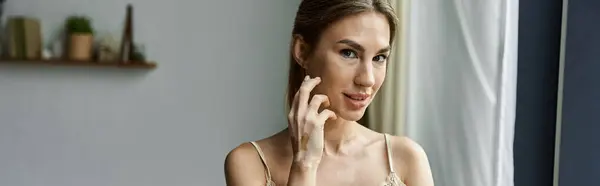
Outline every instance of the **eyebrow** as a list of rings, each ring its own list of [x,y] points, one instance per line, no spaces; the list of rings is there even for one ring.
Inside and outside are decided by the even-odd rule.
[[[361,51],[359,52],[364,52],[365,50],[365,48],[361,45],[354,41],[348,39],[344,39],[337,42],[338,43],[345,44],[355,49]],[[386,46],[388,47],[383,48],[378,51],[378,53],[384,53],[389,51],[391,47],[390,46]]]

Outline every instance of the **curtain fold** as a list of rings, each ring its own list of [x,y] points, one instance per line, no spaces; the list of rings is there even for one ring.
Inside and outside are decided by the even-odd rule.
[[[405,75],[405,71],[407,63],[406,46],[406,30],[408,21],[409,7],[409,1],[405,0],[392,0],[390,1],[396,12],[400,21],[396,34],[392,53],[387,64],[387,70],[386,79],[373,101],[367,110],[364,123],[369,128],[376,131],[396,135],[402,135],[405,121],[405,94],[406,90]]]
[[[416,141],[425,149],[428,154],[436,185],[453,186],[513,186],[513,145],[516,90],[518,27],[518,0],[412,0],[392,0],[401,20],[401,26],[384,84],[368,111],[368,127],[376,131],[407,136]]]

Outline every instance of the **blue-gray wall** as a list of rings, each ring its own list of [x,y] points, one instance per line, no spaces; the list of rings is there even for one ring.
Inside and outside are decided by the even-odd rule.
[[[25,15],[40,19],[45,41],[51,41],[69,15],[83,14],[90,17],[99,39],[110,33],[119,41],[127,3],[133,4],[135,41],[143,45],[148,58],[158,63],[158,69],[147,70],[0,64],[0,186],[225,186],[224,161],[228,151],[245,142],[260,139],[286,128],[284,104],[287,80],[289,41],[293,20],[300,1],[265,0],[12,0],[6,0],[4,16]]]
[[[556,105],[558,78],[560,39],[562,6],[562,0],[521,0],[519,14],[519,55],[516,120],[514,145],[515,181],[515,186],[551,186],[553,173],[555,130]]]
[[[566,46],[563,107],[562,111],[563,117],[562,122],[560,156],[560,171],[559,182],[560,186],[591,185],[600,185],[600,150],[600,1],[594,0],[569,0],[568,11],[568,25]]]

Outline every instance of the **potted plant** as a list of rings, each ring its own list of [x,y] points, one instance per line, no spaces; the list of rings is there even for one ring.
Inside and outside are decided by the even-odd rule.
[[[87,17],[83,16],[72,16],[67,19],[66,24],[67,37],[69,41],[68,44],[68,55],[71,60],[80,60],[78,61],[90,60],[92,56],[93,42],[93,36],[94,32],[90,21]]]

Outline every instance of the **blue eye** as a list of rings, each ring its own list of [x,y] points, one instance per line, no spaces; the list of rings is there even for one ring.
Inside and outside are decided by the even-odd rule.
[[[345,58],[356,58],[357,56],[355,52],[351,50],[347,49],[344,49],[340,51],[340,54]]]
[[[379,55],[375,57],[374,56],[373,61],[380,62],[385,62],[387,58],[388,57],[383,55]]]

